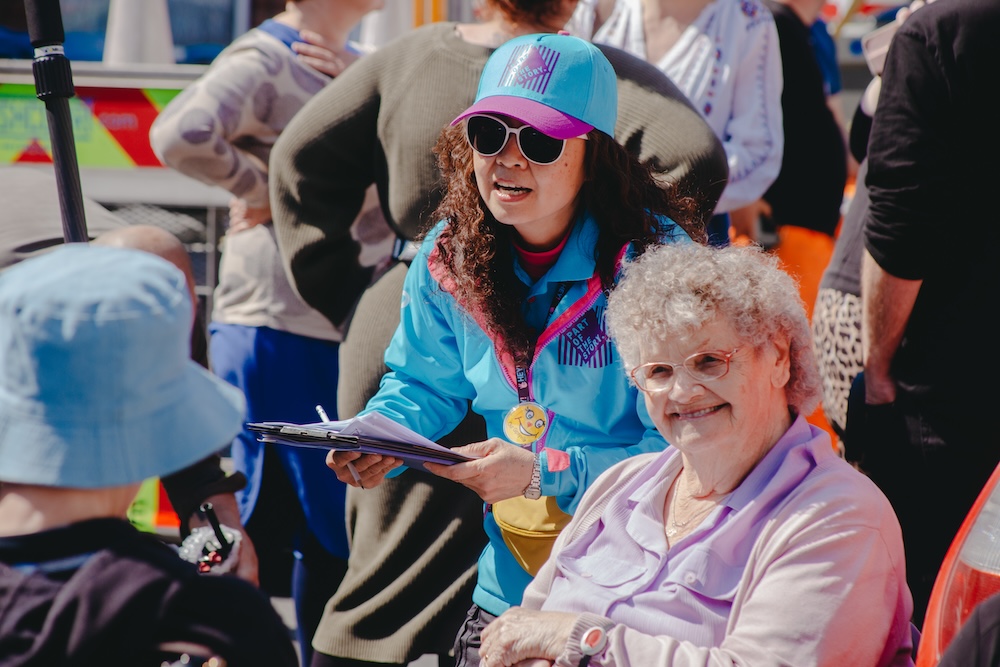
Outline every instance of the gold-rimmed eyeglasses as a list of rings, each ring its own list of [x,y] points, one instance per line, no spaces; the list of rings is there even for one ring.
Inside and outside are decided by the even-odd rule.
[[[710,381],[724,377],[729,371],[731,358],[740,348],[735,348],[731,352],[707,351],[697,352],[689,356],[681,364],[673,364],[666,362],[649,362],[633,368],[630,374],[638,389],[647,394],[654,394],[666,390],[672,386],[677,368],[683,368],[688,375],[697,381]]]

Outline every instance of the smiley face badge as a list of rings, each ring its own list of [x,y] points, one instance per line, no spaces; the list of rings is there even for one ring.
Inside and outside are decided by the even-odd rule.
[[[509,441],[515,444],[523,446],[532,444],[542,438],[548,426],[548,420],[546,411],[542,406],[534,402],[529,401],[520,403],[509,410],[504,419],[504,434]]]

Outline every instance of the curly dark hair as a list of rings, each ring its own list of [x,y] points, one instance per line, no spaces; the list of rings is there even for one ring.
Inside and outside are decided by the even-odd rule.
[[[502,13],[508,21],[514,24],[525,24],[539,26],[550,26],[553,32],[562,29],[566,19],[565,12],[565,4],[563,0],[485,0],[484,4],[489,9]]]
[[[479,192],[473,167],[472,150],[465,138],[463,123],[443,130],[434,148],[440,172],[445,179],[445,193],[433,219],[448,221],[436,242],[437,260],[451,279],[449,291],[489,332],[519,364],[527,364],[533,355],[535,339],[524,320],[521,307],[527,288],[514,272],[513,229],[493,218]],[[657,215],[669,216],[697,242],[706,242],[704,219],[700,219],[700,205],[695,197],[682,195],[659,181],[650,167],[641,163],[611,137],[595,129],[587,137],[585,159],[585,178],[577,211],[588,210],[597,222],[599,233],[595,251],[596,266],[604,288],[610,290],[615,280],[615,263],[622,246],[631,242],[639,254],[659,239]]]

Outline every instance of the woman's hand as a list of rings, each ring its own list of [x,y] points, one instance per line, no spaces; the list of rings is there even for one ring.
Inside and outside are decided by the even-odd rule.
[[[543,666],[548,661],[554,661],[561,654],[565,647],[577,618],[577,614],[562,612],[553,612],[530,610],[519,607],[512,607],[501,615],[484,629],[479,653],[482,667],[505,667],[524,664],[533,666],[540,661]]]
[[[535,456],[531,451],[497,438],[492,438],[486,441],[454,448],[455,451],[468,455],[480,457],[472,461],[450,465],[426,463],[424,468],[436,475],[461,483],[476,493],[487,503],[492,503],[521,495],[530,483]]]
[[[396,458],[372,454],[365,454],[355,451],[342,451],[332,450],[327,454],[326,461],[327,466],[336,473],[337,478],[348,485],[360,488],[372,488],[382,483],[387,473],[402,465],[402,461]]]
[[[292,48],[297,54],[300,61],[328,76],[335,77],[342,73],[346,67],[359,58],[358,54],[342,49],[332,48],[320,34],[312,31],[302,30],[300,34],[304,41],[292,43]]]
[[[270,206],[266,205],[262,207],[251,207],[246,204],[245,200],[233,197],[230,202],[229,221],[228,231],[232,233],[237,233],[251,228],[258,225],[268,223],[271,219],[271,213]]]
[[[869,405],[881,405],[894,403],[896,399],[897,389],[896,381],[891,375],[878,373],[873,369],[866,369],[864,378],[865,382],[865,403]]]

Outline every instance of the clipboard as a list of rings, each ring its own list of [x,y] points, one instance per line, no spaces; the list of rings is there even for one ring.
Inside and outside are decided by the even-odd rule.
[[[429,462],[447,465],[474,460],[467,456],[429,441],[425,444],[399,441],[375,436],[358,434],[345,434],[320,424],[295,424],[284,422],[250,422],[245,425],[249,430],[258,433],[260,441],[300,447],[329,450],[356,451],[367,454],[376,454],[401,459],[409,467],[423,468],[423,463]]]

